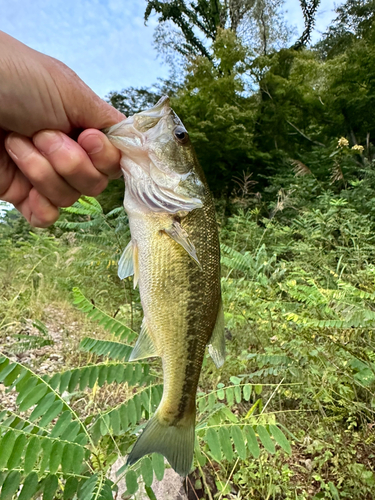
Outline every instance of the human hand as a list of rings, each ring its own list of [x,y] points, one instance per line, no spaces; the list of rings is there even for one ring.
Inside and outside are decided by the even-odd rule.
[[[112,125],[125,118],[122,114],[101,99],[83,83],[78,76],[61,62],[33,50],[0,31],[0,199],[12,203],[33,226],[46,227],[56,221],[59,215],[58,207],[68,207],[82,195],[95,196],[104,190],[110,178],[118,178],[121,174],[119,165],[120,153],[98,129]],[[76,141],[68,136],[84,129]]]

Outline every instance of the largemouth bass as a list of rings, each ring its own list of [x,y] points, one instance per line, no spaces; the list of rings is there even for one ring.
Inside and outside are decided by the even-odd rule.
[[[140,334],[130,359],[136,360],[159,355],[162,361],[164,383],[162,400],[154,415],[141,434],[128,457],[127,463],[131,465],[148,453],[157,452],[165,456],[175,471],[184,476],[188,474],[192,465],[195,438],[196,392],[206,346],[218,368],[223,364],[225,354],[223,313],[220,286],[220,251],[213,201],[203,172],[198,162],[185,127],[170,106],[168,97],[163,97],[154,107],[130,117],[106,130],[108,138],[122,153],[121,164],[126,185],[124,206],[129,218],[131,240],[119,261],[119,277],[123,279],[134,274],[134,284],[138,283],[144,316]]]

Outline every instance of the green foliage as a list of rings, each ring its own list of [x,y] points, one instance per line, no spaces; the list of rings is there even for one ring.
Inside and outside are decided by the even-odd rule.
[[[148,20],[153,11],[159,15],[158,19],[159,25],[168,24],[179,28],[171,31],[174,36],[163,34],[166,39],[161,40],[160,34],[157,38],[159,49],[163,50],[168,43],[172,45],[172,49],[184,56],[202,56],[210,60],[212,56],[206,41],[215,42],[220,29],[224,29],[230,24],[231,29],[235,33],[243,20],[253,10],[254,2],[223,2],[219,0],[201,0],[197,2],[181,0],[175,0],[168,2],[164,2],[157,0],[148,0],[145,12],[145,21]]]
[[[206,356],[198,393],[195,459],[197,482],[214,498],[269,498],[295,500],[348,498],[369,500],[375,497],[374,443],[373,430],[375,395],[374,180],[374,129],[373,104],[374,40],[372,3],[349,0],[337,9],[338,17],[316,49],[253,52],[221,21],[212,25],[214,4],[184,2],[191,15],[197,6],[197,18],[162,12],[164,29],[170,27],[174,15],[192,27],[200,15],[211,22],[212,42],[203,46],[210,56],[191,57],[181,85],[170,85],[173,107],[186,124],[205,172],[223,210],[220,225],[228,360],[219,373]],[[120,181],[97,201],[85,196],[64,212],[60,223],[48,231],[33,230],[12,210],[3,215],[0,230],[0,331],[2,346],[0,376],[6,397],[14,396],[14,405],[0,409],[0,498],[113,498],[117,486],[107,479],[109,469],[119,455],[126,455],[161,400],[162,380],[159,362],[127,362],[142,318],[138,292],[132,289],[132,278],[119,282],[116,264],[130,237],[126,214],[118,207],[124,186]],[[57,372],[40,375],[19,355],[53,347],[55,327],[50,324],[50,304],[69,312],[68,299],[87,320],[79,329],[80,354],[73,351]],[[131,468],[123,467],[118,476],[126,482],[127,496],[135,495],[142,480],[151,499],[152,477],[163,478],[165,465],[161,456],[152,454]],[[109,96],[111,103],[130,114],[158,100],[159,89],[134,89]],[[179,6],[175,3],[149,2],[149,12]],[[258,196],[252,195],[253,181],[257,182]],[[317,2],[303,5],[314,10]]]
[[[11,498],[18,489],[23,473],[25,480],[22,492],[22,498],[31,498],[35,493],[36,487],[40,486],[45,495],[52,495],[57,487],[57,479],[55,474],[60,467],[59,475],[66,478],[74,473],[78,478],[85,467],[85,458],[88,452],[84,446],[92,440],[81,420],[76,413],[47,380],[38,376],[29,369],[16,362],[12,362],[5,356],[1,356],[0,361],[0,378],[5,387],[9,390],[13,389],[18,393],[16,403],[18,407],[18,412],[5,410],[0,413],[0,423],[1,435],[0,448],[1,452],[0,467],[7,475],[2,487],[2,497]],[[47,468],[49,473],[43,475]]]
[[[306,492],[312,477],[315,482],[312,490],[317,498],[333,498],[336,491],[340,498],[373,498],[374,472],[370,462],[353,468],[349,465],[360,448],[363,457],[373,454],[373,440],[368,428],[373,419],[375,379],[374,350],[374,271],[371,263],[374,259],[372,202],[367,191],[372,184],[372,166],[366,165],[362,182],[353,182],[336,194],[307,173],[302,177],[284,179],[290,194],[290,208],[279,207],[272,219],[260,219],[256,209],[231,217],[221,232],[224,272],[223,285],[226,325],[231,330],[238,355],[228,359],[223,372],[236,373],[242,384],[261,382],[264,391],[268,383],[282,383],[277,391],[278,395],[268,405],[268,410],[286,409],[286,420],[301,441],[293,437],[301,453],[309,457],[312,448],[299,443],[320,440],[322,448],[313,452],[314,473],[306,482],[305,498],[314,498]],[[275,462],[269,457],[264,460],[260,457],[261,469],[258,473],[251,463],[238,468],[235,474],[235,483],[242,485],[241,494],[261,498],[270,495],[279,495],[283,498],[295,498],[296,487],[292,480],[296,462],[283,461],[284,465],[274,472]],[[272,441],[268,442],[263,429],[259,434],[266,449],[272,455]],[[328,446],[330,451],[321,462],[319,457]],[[336,156],[343,162],[346,157],[339,151]],[[352,438],[356,444],[348,445]]]
[[[72,302],[87,318],[106,330],[110,338],[83,337],[79,348],[91,358],[88,363],[49,375],[39,375],[30,368],[11,360],[5,353],[0,361],[0,380],[9,392],[16,392],[15,409],[4,409],[0,414],[0,468],[4,474],[2,496],[9,499],[20,491],[21,498],[34,498],[41,494],[48,499],[61,495],[65,498],[112,498],[115,486],[107,477],[107,470],[119,453],[126,454],[135,441],[137,435],[160,403],[162,392],[160,368],[152,369],[147,362],[128,363],[129,357],[136,334],[131,328],[84,296],[78,288],[74,288]],[[201,467],[208,461],[230,461],[236,452],[242,461],[262,453],[273,453],[277,444],[289,453],[288,442],[282,430],[276,427],[275,413],[264,413],[261,395],[262,387],[258,384],[242,383],[240,378],[234,376],[228,385],[219,384],[215,389],[198,395],[197,460]],[[90,248],[91,240],[105,248],[117,239],[118,220],[112,225],[111,218],[122,214],[117,209],[106,215],[95,200],[84,198],[67,210],[69,214],[80,219],[59,222],[60,229],[77,231],[80,239]],[[163,478],[164,464],[162,458],[155,456],[143,459],[131,469],[124,467],[120,474],[124,474],[129,495],[138,491],[138,483],[141,476],[152,497],[151,486],[154,472],[159,479]],[[96,392],[110,383],[129,388],[125,401],[89,413],[83,411],[77,403],[83,395]],[[44,259],[66,252],[51,237],[42,239],[34,235]],[[43,322],[35,320],[34,325],[42,336],[48,337],[48,330]],[[107,232],[109,242],[100,240],[99,228]],[[82,261],[75,264],[81,270]],[[37,347],[29,343],[28,348]]]
[[[375,7],[373,0],[368,1],[348,0],[344,4],[337,6],[336,10],[337,16],[333,22],[328,28],[328,30],[323,39],[319,42],[318,47],[325,56],[332,57],[342,53],[360,38],[373,38],[374,35],[373,26]]]
[[[189,67],[189,71],[184,85],[172,101],[172,106],[183,121],[189,132],[197,152],[199,160],[206,174],[208,181],[216,193],[224,191],[228,183],[236,173],[240,175],[243,169],[247,170],[246,164],[251,153],[251,147],[254,113],[243,94],[245,87],[242,77],[248,67],[242,62],[248,52],[230,30],[219,30],[217,37],[213,45],[213,57],[212,61],[205,58],[197,58]]]
[[[33,498],[43,490],[43,497],[54,498],[57,490],[62,488],[64,498],[112,498],[114,485],[106,477],[107,468],[116,456],[115,450],[127,450],[134,442],[137,433],[160,403],[162,392],[159,375],[151,372],[149,363],[126,363],[132,349],[121,340],[134,341],[134,331],[93,305],[79,290],[75,289],[73,295],[74,304],[92,320],[99,322],[109,333],[120,341],[83,338],[80,345],[81,350],[106,358],[105,360],[42,377],[18,362],[12,362],[5,354],[0,360],[0,380],[10,392],[15,389],[17,410],[3,410],[0,414],[1,439],[0,444],[0,468],[6,475],[2,490],[2,497],[12,498],[22,484],[21,498]],[[202,466],[208,458],[218,461],[222,458],[231,460],[235,449],[242,460],[260,453],[257,438],[267,451],[273,453],[276,443],[289,453],[289,444],[281,430],[276,428],[273,414],[264,414],[254,417],[254,407],[261,407],[261,399],[243,419],[235,415],[230,409],[251,399],[252,384],[241,384],[240,379],[233,377],[232,384],[227,387],[220,384],[219,388],[198,399],[198,439],[204,455],[197,447],[197,459]],[[83,418],[68,401],[77,391],[81,392],[114,383],[139,388],[128,397],[127,401],[105,411]],[[133,468],[124,470],[128,494],[134,494],[138,489],[138,478],[142,477],[147,487],[151,486],[154,472],[159,479],[163,477],[164,463],[154,456],[152,460],[146,456]],[[260,386],[256,386],[256,394],[260,394]],[[230,438],[223,442],[223,436]]]
[[[96,321],[111,333],[123,340],[131,341],[135,339],[136,334],[133,330],[110,316],[91,303],[81,292],[78,288],[73,288],[73,304],[88,315],[92,320]]]

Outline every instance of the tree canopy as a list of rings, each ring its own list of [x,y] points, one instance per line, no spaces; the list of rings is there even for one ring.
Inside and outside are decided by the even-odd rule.
[[[349,0],[336,8],[336,16],[319,42],[314,46],[306,47],[313,28],[318,1],[300,2],[307,26],[297,41],[289,47],[254,50],[240,33],[240,25],[257,10],[272,4],[257,2],[206,0],[193,1],[177,0],[168,1],[150,0],[147,4],[145,19],[156,11],[160,26],[169,21],[180,29],[183,39],[181,44],[171,47],[178,53],[188,54],[179,79],[173,78],[150,89],[127,89],[109,94],[111,103],[128,114],[152,105],[162,94],[169,93],[173,107],[187,126],[210,184],[216,196],[230,195],[236,187],[236,179],[251,174],[252,180],[258,183],[257,190],[266,188],[273,176],[290,172],[294,160],[310,166],[321,179],[330,179],[334,161],[330,159],[340,137],[346,137],[351,145],[366,145],[370,155],[375,132],[374,103],[375,97],[374,0]]]

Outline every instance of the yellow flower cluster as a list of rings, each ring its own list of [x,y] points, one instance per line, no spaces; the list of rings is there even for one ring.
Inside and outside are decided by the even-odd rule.
[[[349,146],[349,142],[345,137],[341,137],[338,141],[338,147],[342,148],[345,147]]]
[[[358,152],[359,154],[363,153],[364,149],[365,148],[361,145],[354,145],[351,149],[354,151]]]

